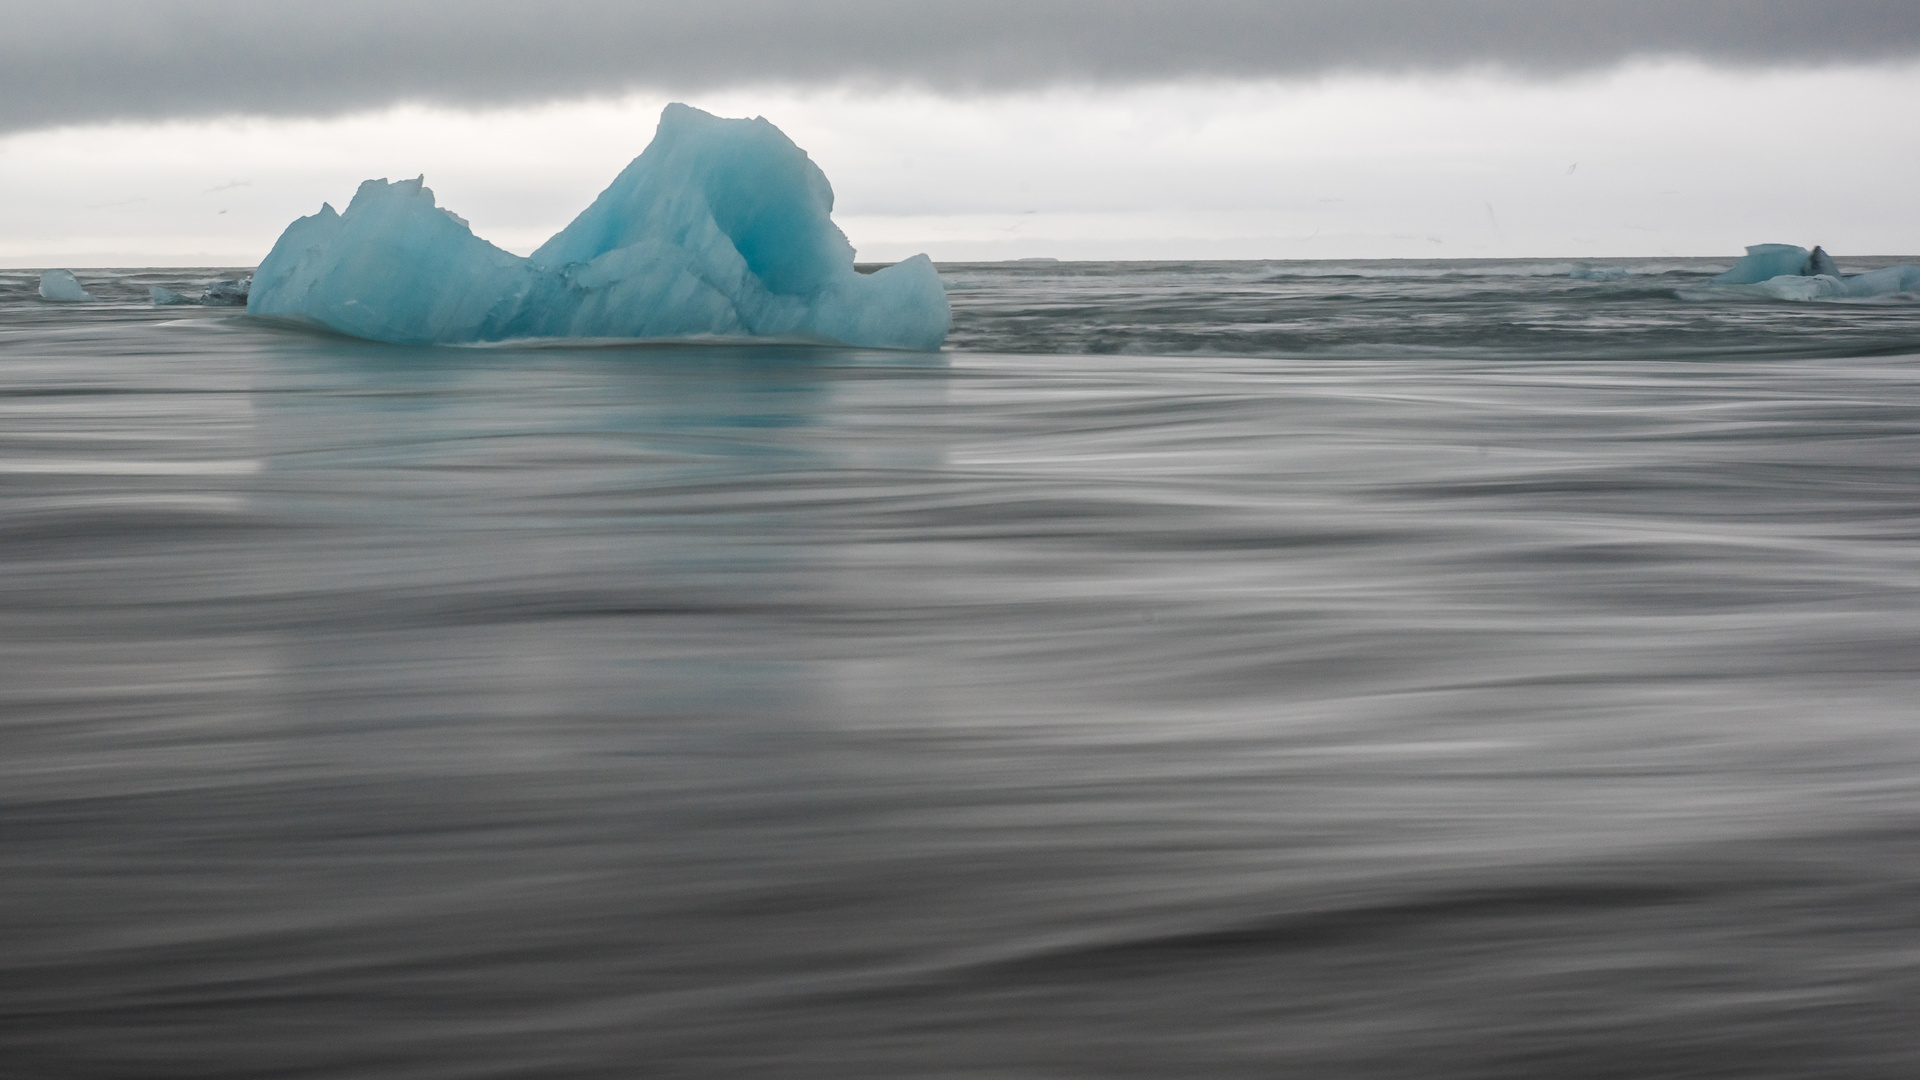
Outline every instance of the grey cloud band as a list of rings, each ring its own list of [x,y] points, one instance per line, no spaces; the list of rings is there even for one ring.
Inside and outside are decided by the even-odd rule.
[[[1747,66],[1868,63],[1920,56],[1920,5],[1910,0],[1415,0],[976,0],[930,4],[901,0],[676,3],[551,0],[541,3],[335,0],[324,5],[263,0],[223,5],[159,0],[0,1],[0,131],[89,121],[225,114],[323,115],[407,100],[462,105],[494,105],[636,89],[682,92],[745,84],[912,86],[963,94],[1072,83],[1121,84],[1195,78],[1295,78],[1344,71],[1441,71],[1483,66],[1547,78],[1648,55],[1688,55],[1718,64]]]

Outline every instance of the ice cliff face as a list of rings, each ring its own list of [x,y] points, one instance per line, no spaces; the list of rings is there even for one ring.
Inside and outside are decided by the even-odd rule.
[[[291,223],[255,274],[247,312],[310,321],[354,336],[401,343],[452,343],[540,337],[680,338],[702,336],[812,339],[872,347],[934,349],[951,325],[948,303],[932,263],[922,255],[867,276],[853,270],[854,249],[830,219],[833,191],[819,167],[768,120],[725,120],[677,103],[664,110],[655,139],[581,215],[526,259],[477,238],[463,220],[436,205],[422,178],[397,182],[367,180],[342,215],[329,207]]]

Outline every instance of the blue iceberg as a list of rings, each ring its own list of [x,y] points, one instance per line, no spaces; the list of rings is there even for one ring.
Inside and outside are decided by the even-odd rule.
[[[290,224],[253,276],[247,313],[302,320],[361,338],[407,344],[462,343],[531,338],[777,338],[885,348],[936,349],[952,322],[944,289],[930,260],[923,254],[867,275],[855,270],[853,247],[830,219],[833,191],[821,169],[767,119],[724,119],[675,103],[664,110],[653,141],[574,222],[524,259],[482,240],[455,213],[438,207],[423,179],[364,182],[343,214],[328,206]]]
[[[1761,244],[1747,247],[1745,256],[1735,262],[1733,266],[1713,279],[1715,284],[1756,284],[1780,276],[1808,276],[1812,268],[1812,253],[1800,246],[1783,244]]]
[[[1712,279],[1715,285],[1758,285],[1764,292],[1785,299],[1860,299],[1920,293],[1920,266],[1902,264],[1851,276],[1843,275],[1832,258],[1818,245],[1810,250],[1792,244],[1762,244],[1747,247],[1747,254],[1725,272]]]
[[[43,272],[40,278],[38,292],[41,299],[57,302],[88,302],[96,299],[93,295],[85,290],[71,271],[63,269],[51,269]]]

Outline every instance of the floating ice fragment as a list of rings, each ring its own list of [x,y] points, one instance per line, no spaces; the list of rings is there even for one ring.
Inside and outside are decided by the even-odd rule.
[[[1920,293],[1920,266],[1900,264],[1845,278],[1842,283],[1848,296],[1859,297]]]
[[[351,335],[399,343],[447,343],[547,337],[665,338],[778,337],[908,349],[937,349],[950,326],[950,310],[934,265],[923,254],[869,275],[854,270],[854,249],[830,219],[833,191],[820,168],[769,121],[722,119],[678,103],[665,108],[654,140],[584,212],[526,259],[477,238],[463,220],[437,206],[423,179],[363,182],[343,215],[329,206],[290,225],[255,274],[248,313],[308,320]]]
[[[192,297],[157,286],[148,286],[151,303],[156,306],[198,305],[209,306],[238,306],[247,304],[252,277],[210,282],[199,297]]]
[[[39,296],[45,300],[59,302],[84,302],[97,299],[81,286],[71,271],[63,269],[52,269],[42,272],[39,283]]]
[[[1909,265],[1897,265],[1849,277],[1840,278],[1828,275],[1780,276],[1756,284],[1756,288],[1777,298],[1795,300],[1850,299],[1867,299],[1920,293],[1920,267]]]
[[[1713,279],[1715,284],[1754,284],[1780,276],[1806,276],[1811,254],[1808,249],[1794,245],[1776,244],[1761,244],[1746,247],[1747,254],[1735,262],[1733,266]]]
[[[201,304],[211,306],[240,306],[248,303],[252,276],[232,280],[222,280],[209,283],[199,300]]]
[[[1712,281],[1720,285],[1753,285],[1772,297],[1796,300],[1833,299],[1863,299],[1920,293],[1920,267],[1902,264],[1848,277],[1842,274],[1835,262],[1820,246],[1810,250],[1792,245],[1766,244],[1747,247],[1748,254]]]

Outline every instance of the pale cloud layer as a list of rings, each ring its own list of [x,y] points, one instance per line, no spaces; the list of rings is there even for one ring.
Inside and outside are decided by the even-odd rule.
[[[1045,256],[1072,258],[1282,258],[1733,255],[1752,242],[1821,243],[1842,256],[1920,254],[1920,222],[1907,212],[1920,159],[1920,65],[1777,72],[1669,61],[1536,84],[1491,75],[1333,77],[1308,83],[1202,82],[1096,90],[1067,87],[968,99],[915,90],[741,89],[692,94],[691,103],[727,116],[766,114],[821,163],[837,191],[836,217],[866,259],[893,259],[924,250],[943,260]],[[0,264],[19,266],[253,265],[292,218],[349,199],[361,179],[419,175],[484,238],[525,253],[568,222],[649,140],[665,95],[642,95],[480,111],[409,105],[329,119],[181,121],[54,129],[0,137]]]
[[[1110,87],[1180,80],[1270,80],[1361,73],[1424,73],[1491,68],[1530,77],[1561,77],[1649,57],[1685,57],[1732,68],[1882,64],[1920,56],[1920,3],[1908,0],[977,0],[925,3],[908,0],[734,0],[723,2],[332,0],[248,0],[238,3],[168,0],[0,0],[0,132],[99,122],[241,115],[332,116],[408,102],[458,107],[494,107],[640,92],[681,96],[735,87],[910,89],[947,95],[1000,94],[1076,84]]]

